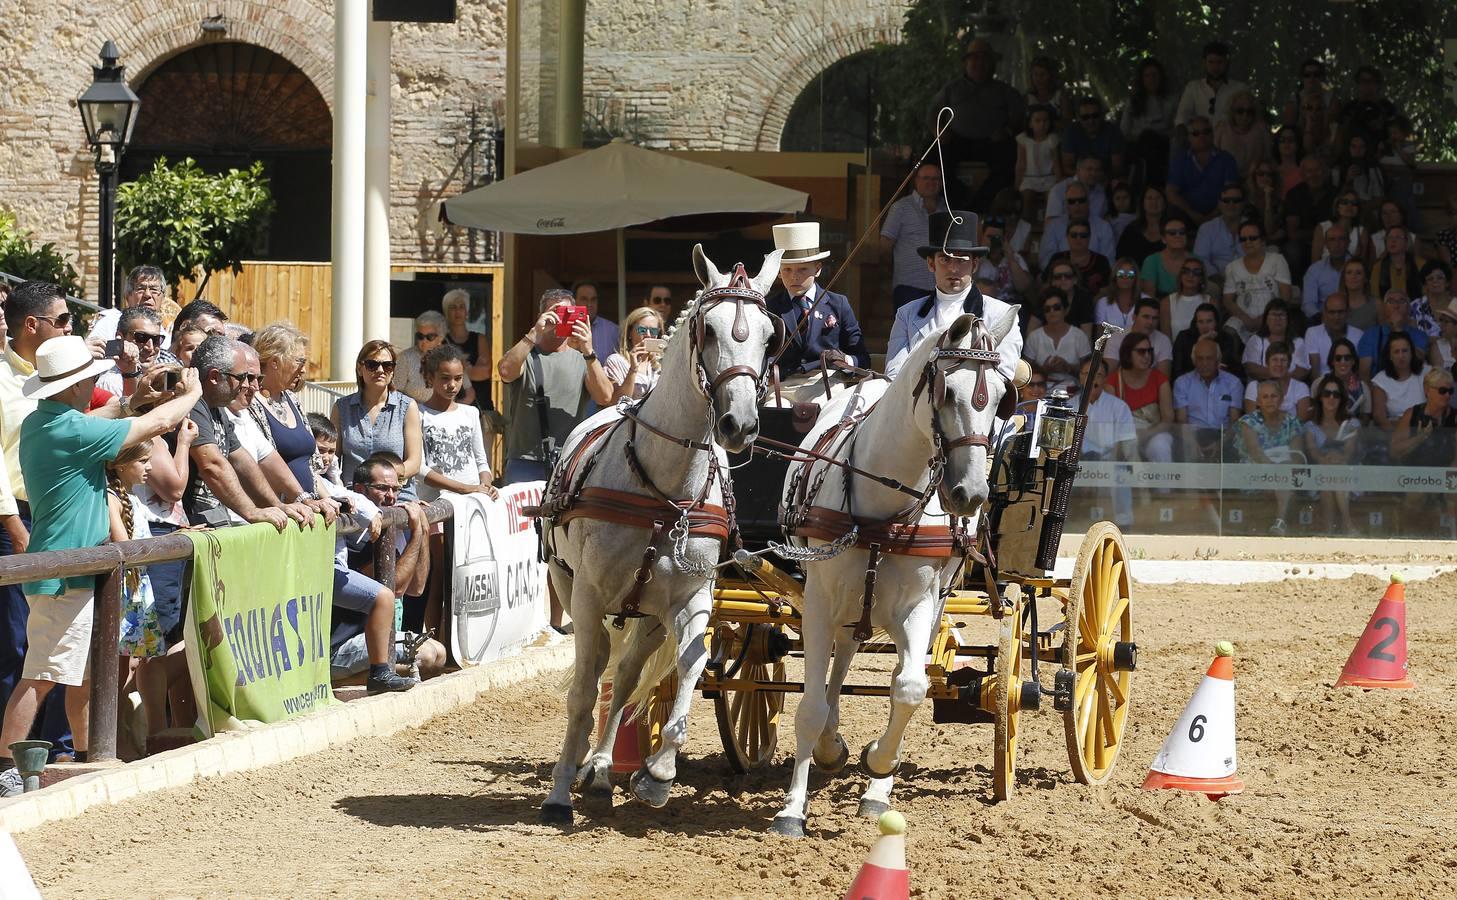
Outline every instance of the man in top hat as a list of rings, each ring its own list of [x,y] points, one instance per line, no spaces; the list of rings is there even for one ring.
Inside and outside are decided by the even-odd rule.
[[[960,210],[934,213],[930,218],[931,244],[920,248],[920,254],[935,277],[936,287],[933,293],[899,308],[892,328],[887,352],[886,375],[894,377],[917,345],[930,334],[949,325],[962,313],[973,313],[989,323],[1000,322],[1006,315],[1017,316],[1019,308],[992,297],[984,297],[974,285],[974,276],[982,257],[990,251],[988,247],[977,245],[978,219],[974,213]],[[1023,344],[1020,327],[1013,327],[997,346],[1001,359],[996,369],[1010,381],[1015,375]]]
[[[813,222],[774,225],[773,230],[776,249],[784,251],[778,276],[785,292],[774,292],[766,301],[769,310],[784,319],[786,329],[787,346],[778,363],[782,393],[797,400],[806,400],[823,395],[823,387],[817,380],[823,355],[828,363],[840,362],[866,369],[870,363],[870,355],[848,298],[843,295],[827,291],[816,283],[823,262],[830,254],[819,247],[819,223]]]

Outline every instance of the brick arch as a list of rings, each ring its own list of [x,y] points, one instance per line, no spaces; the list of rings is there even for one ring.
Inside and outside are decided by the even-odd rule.
[[[838,61],[884,43],[899,43],[904,9],[900,3],[888,4],[871,0],[831,0],[823,6],[823,12],[804,12],[775,33],[754,55],[769,64],[744,78],[744,85],[735,100],[738,109],[758,114],[749,118],[750,127],[740,134],[729,134],[726,149],[778,151],[783,130],[796,99],[815,77]]]
[[[308,76],[333,111],[333,6],[321,0],[294,0],[284,3],[255,0],[186,0],[166,3],[162,12],[156,0],[127,0],[98,23],[104,33],[108,24],[116,26],[110,35],[116,41],[131,83],[138,85],[157,67],[179,53],[215,40],[239,41],[258,45],[281,55]],[[203,19],[221,14],[227,26],[226,34],[215,37],[200,30]]]

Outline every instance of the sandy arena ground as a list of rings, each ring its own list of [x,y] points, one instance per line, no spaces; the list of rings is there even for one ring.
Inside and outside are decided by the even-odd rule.
[[[928,702],[912,723],[896,806],[908,817],[912,895],[922,897],[1275,897],[1452,896],[1457,888],[1457,778],[1455,774],[1457,574],[1408,586],[1411,669],[1417,690],[1364,692],[1330,687],[1384,588],[1375,578],[1213,588],[1197,586],[1142,587],[1133,607],[1141,654],[1130,727],[1115,779],[1105,787],[1078,786],[1069,778],[1059,713],[1024,714],[1018,795],[1010,804],[990,804],[991,726],[933,726]],[[45,897],[247,896],[252,897],[837,897],[847,888],[873,838],[874,825],[853,815],[863,779],[852,773],[812,779],[811,837],[795,843],[765,833],[786,784],[793,729],[783,728],[775,767],[735,781],[721,758],[710,702],[697,701],[689,750],[668,808],[658,812],[621,797],[611,819],[583,820],[568,836],[534,824],[561,734],[562,704],[552,678],[543,678],[388,740],[371,739],[281,766],[168,791],[16,837]],[[1215,804],[1199,796],[1139,791],[1149,763],[1209,662],[1212,643],[1221,637],[1235,640],[1240,771],[1247,793]],[[844,733],[856,749],[883,724],[886,701],[849,698]]]

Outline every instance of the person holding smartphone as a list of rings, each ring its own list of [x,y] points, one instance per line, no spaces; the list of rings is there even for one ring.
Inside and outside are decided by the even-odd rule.
[[[625,398],[637,400],[646,395],[658,381],[662,351],[665,344],[662,319],[652,307],[642,307],[629,314],[623,326],[618,349],[607,360],[604,366],[608,380],[613,384],[613,403]]]

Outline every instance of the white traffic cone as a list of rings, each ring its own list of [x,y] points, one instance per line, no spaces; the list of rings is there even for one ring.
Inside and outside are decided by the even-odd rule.
[[[1205,794],[1211,799],[1242,792],[1245,785],[1235,774],[1237,767],[1232,643],[1221,641],[1216,646],[1216,656],[1205,676],[1151,765],[1150,771],[1142,786],[1144,790],[1172,789]]]
[[[843,900],[909,900],[909,874],[905,861],[905,820],[901,813],[889,809],[878,818],[879,837]]]
[[[40,895],[15,844],[7,832],[0,830],[0,898],[7,900],[42,900]]]

